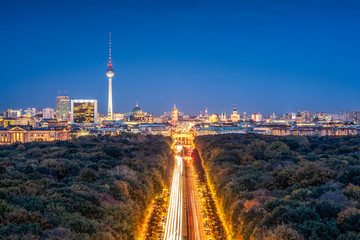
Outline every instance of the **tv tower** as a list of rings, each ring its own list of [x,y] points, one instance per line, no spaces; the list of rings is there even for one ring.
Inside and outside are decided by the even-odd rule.
[[[108,118],[109,120],[113,120],[113,112],[112,95],[112,78],[114,75],[114,71],[112,67],[111,56],[111,32],[109,32],[109,57],[108,68],[106,72],[106,74],[109,80],[108,100]]]

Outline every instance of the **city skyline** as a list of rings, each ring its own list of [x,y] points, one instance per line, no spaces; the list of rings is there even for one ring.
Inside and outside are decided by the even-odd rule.
[[[111,31],[114,36],[113,63],[117,73],[114,78],[113,112],[129,112],[137,100],[144,110],[158,114],[170,110],[175,102],[182,112],[196,114],[207,107],[211,113],[231,112],[235,103],[239,112],[285,113],[300,110],[335,112],[346,110],[359,110],[360,97],[356,56],[360,53],[357,43],[360,36],[354,29],[359,24],[359,17],[356,12],[360,5],[352,0],[347,4],[325,1],[294,3],[279,2],[270,4],[261,0],[256,3],[229,1],[188,1],[184,3],[156,1],[147,4],[143,1],[131,2],[111,2],[113,9],[92,2],[79,14],[80,2],[68,9],[69,2],[58,4],[39,1],[35,3],[35,8],[29,13],[27,2],[5,3],[0,18],[9,23],[0,27],[5,37],[0,40],[2,50],[0,80],[2,87],[0,98],[0,110],[34,107],[40,109],[54,106],[58,90],[67,91],[70,98],[79,99],[84,98],[99,99],[99,113],[107,113],[108,85],[104,71],[107,54],[107,34]],[[16,18],[8,13],[15,3],[18,10]],[[60,8],[59,12],[52,11]]]

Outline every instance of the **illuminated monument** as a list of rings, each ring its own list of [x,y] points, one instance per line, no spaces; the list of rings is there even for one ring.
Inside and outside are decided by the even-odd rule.
[[[106,72],[106,74],[109,80],[108,105],[108,118],[109,120],[113,120],[113,113],[112,96],[112,79],[114,75],[114,70],[112,69],[111,54],[111,31],[109,34],[109,57],[108,68]]]

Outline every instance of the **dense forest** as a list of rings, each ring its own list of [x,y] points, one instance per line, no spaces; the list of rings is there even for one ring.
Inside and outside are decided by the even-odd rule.
[[[18,144],[0,147],[0,239],[44,239],[48,240],[67,239],[77,239],[81,240],[94,239],[134,239],[144,215],[145,210],[155,195],[161,193],[164,184],[169,184],[174,163],[170,147],[171,139],[160,136],[146,136],[131,134],[125,134],[115,137],[88,137],[69,142],[61,142]]]
[[[270,136],[230,134],[228,135],[204,136],[196,138],[195,143],[203,162],[208,178],[215,190],[217,199],[227,218],[227,223],[231,230],[233,239],[286,240],[300,240],[304,239],[317,240],[360,240],[360,137],[315,137],[293,136],[282,137]]]

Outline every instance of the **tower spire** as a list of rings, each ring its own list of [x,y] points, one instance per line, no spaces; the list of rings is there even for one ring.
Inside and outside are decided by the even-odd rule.
[[[109,32],[109,62],[111,62],[111,32]]]
[[[108,67],[111,68],[112,68],[111,55],[111,32],[109,32],[109,58]]]

